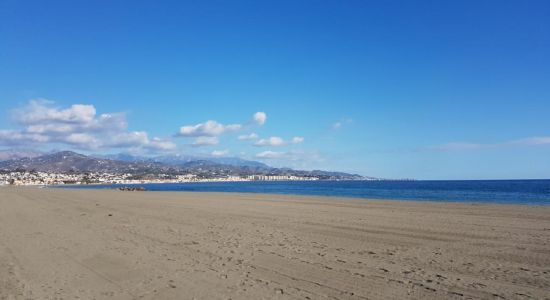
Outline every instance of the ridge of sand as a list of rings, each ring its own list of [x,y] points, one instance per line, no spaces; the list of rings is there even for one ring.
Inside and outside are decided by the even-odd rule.
[[[127,192],[108,190],[72,190],[5,187],[0,189],[0,299],[317,299],[469,299],[550,299],[550,207],[392,201],[373,201],[297,196],[220,193],[156,192]]]

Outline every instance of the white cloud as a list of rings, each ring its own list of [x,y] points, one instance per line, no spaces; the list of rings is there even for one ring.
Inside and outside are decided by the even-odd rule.
[[[183,136],[192,137],[206,137],[204,136],[213,137],[218,136],[224,133],[236,131],[242,128],[242,125],[238,124],[234,124],[224,125],[212,120],[206,122],[193,125],[182,126],[179,131],[179,135]]]
[[[537,137],[531,137],[520,139],[502,142],[503,143],[481,143],[459,142],[454,142],[448,143],[441,145],[423,148],[419,150],[438,151],[446,152],[449,151],[459,151],[474,150],[496,148],[518,147],[525,146],[533,146],[550,145],[550,136],[539,136]]]
[[[66,143],[70,144],[77,145],[83,148],[87,148],[91,149],[99,147],[102,143],[99,141],[93,136],[87,133],[72,133],[67,136],[62,138],[61,141],[63,141]]]
[[[258,135],[255,133],[251,133],[247,135],[242,135],[238,136],[238,140],[254,140],[258,138]]]
[[[33,124],[37,124],[45,122],[52,122],[73,123],[77,124],[82,123],[88,123],[94,120],[96,112],[94,105],[73,104],[70,108],[64,109],[59,109],[53,106],[54,102],[43,99],[38,99],[36,100],[31,100],[27,106],[21,109],[15,111],[15,119],[25,125]]]
[[[93,105],[75,104],[65,109],[54,106],[54,102],[42,99],[37,100],[32,100],[24,107],[14,110],[14,118],[17,123],[25,127],[25,131],[30,133],[49,134],[65,134],[74,132],[91,131],[107,131],[122,130],[126,129],[127,125],[124,114],[120,113],[102,114],[96,118],[96,110]]]
[[[281,166],[292,167],[307,168],[313,164],[317,166],[319,162],[325,161],[319,153],[315,152],[292,151],[286,152],[280,152],[267,150],[256,154],[255,157],[262,160],[270,160],[270,164]]]
[[[221,135],[227,133],[238,131],[250,125],[250,123],[244,124],[231,124],[225,125],[214,120],[208,120],[208,121],[194,125],[187,125],[180,127],[177,135],[184,137],[216,137]],[[256,112],[253,116],[253,122],[259,125],[263,125],[266,121],[267,117],[264,112]]]
[[[286,141],[283,139],[279,137],[271,137],[267,139],[261,139],[254,144],[254,145],[259,146],[282,146],[290,144],[298,144],[303,142],[305,138],[301,137],[295,137],[290,141]]]
[[[296,144],[302,143],[304,140],[304,138],[302,137],[294,137],[291,142],[291,143]]]
[[[134,131],[132,132],[126,132],[118,134],[113,137],[113,141],[110,144],[110,146],[115,147],[134,147],[147,144],[149,141],[148,134],[143,131]]]
[[[192,144],[194,146],[202,146],[217,145],[219,142],[218,138],[216,137],[202,136],[198,136]]]
[[[176,144],[171,141],[155,137],[146,144],[143,146],[147,149],[161,151],[173,151],[177,149],[177,148]]]
[[[31,133],[21,132],[13,130],[0,130],[0,144],[15,145],[24,145],[30,143],[47,143],[50,139],[49,137],[44,135]]]
[[[281,146],[286,144],[284,140],[282,138],[278,137],[271,137],[267,139],[261,139],[257,142],[254,144],[257,146]]]
[[[537,137],[532,137],[516,140],[510,142],[510,144],[521,145],[543,145],[550,144],[550,136],[539,136]]]
[[[211,155],[217,157],[227,156],[229,152],[228,150],[215,150],[211,152]]]
[[[30,133],[44,134],[51,133],[69,133],[75,131],[75,126],[72,124],[33,124],[35,125],[31,125],[27,126],[26,131]]]
[[[337,130],[342,128],[346,125],[351,124],[353,121],[353,119],[349,118],[344,118],[346,119],[342,119],[333,123],[331,127],[333,130]]]
[[[166,151],[176,149],[175,144],[169,141],[157,139],[150,140],[146,132],[142,131],[136,131],[130,132],[126,131],[127,125],[125,113],[107,113],[96,116],[96,109],[93,105],[81,104],[74,104],[67,108],[60,108],[52,101],[41,99],[29,101],[27,105],[13,111],[13,117],[16,123],[23,128],[16,130],[0,130],[0,145],[34,146],[46,143],[55,144],[64,144],[81,149],[93,149],[124,148],[128,147],[137,148],[146,148],[150,150]]]
[[[266,120],[267,120],[267,116],[265,112],[257,112],[253,115],[253,119],[258,125],[262,125],[265,124]]]
[[[256,153],[256,158],[267,159],[271,159],[280,158],[284,156],[285,156],[285,152],[266,151],[264,151],[257,154]]]
[[[454,143],[449,143],[433,147],[430,147],[430,150],[441,151],[448,151],[467,150],[473,150],[490,147],[493,145],[485,144],[468,143],[460,142],[452,142]]]
[[[152,139],[149,139],[148,134],[143,131],[134,131],[132,132],[127,132],[116,135],[108,145],[109,147],[122,148],[137,148],[142,147],[149,150],[166,151],[171,151],[177,149],[176,145],[172,142],[168,140],[164,140],[156,137]]]

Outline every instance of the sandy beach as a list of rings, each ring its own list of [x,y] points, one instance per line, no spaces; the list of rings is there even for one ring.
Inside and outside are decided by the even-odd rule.
[[[405,299],[550,299],[550,207],[541,207],[393,201],[357,200],[314,197],[247,194],[148,192],[132,192],[108,190],[74,190],[2,187],[0,191],[0,299]]]

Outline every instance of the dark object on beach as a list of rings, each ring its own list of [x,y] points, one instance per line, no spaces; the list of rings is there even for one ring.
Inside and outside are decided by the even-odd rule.
[[[123,191],[145,191],[147,190],[143,187],[121,187],[119,188],[118,189],[118,190]]]

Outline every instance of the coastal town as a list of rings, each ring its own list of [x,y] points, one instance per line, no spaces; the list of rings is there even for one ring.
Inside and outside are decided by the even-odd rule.
[[[99,172],[93,173],[62,173],[40,172],[4,172],[0,174],[0,185],[32,185],[36,186],[57,185],[73,184],[77,185],[92,184],[136,184],[159,183],[175,183],[198,182],[226,182],[249,181],[306,181],[319,180],[319,177],[311,177],[287,175],[255,175],[233,176],[204,177],[193,174],[177,175],[159,174],[144,176],[137,176],[133,174],[127,173],[120,174]]]
[[[0,161],[0,185],[61,185],[72,184],[76,185],[95,184],[136,184],[159,183],[213,182],[264,181],[303,181],[326,180],[371,180],[375,178],[340,172],[336,172],[317,170],[295,170],[288,168],[275,168],[255,161],[235,160],[233,162],[225,163],[202,159],[198,159],[187,161],[175,160],[165,161],[138,159],[128,161],[109,159],[84,155],[70,151],[62,151],[31,157],[24,157],[8,159]]]

